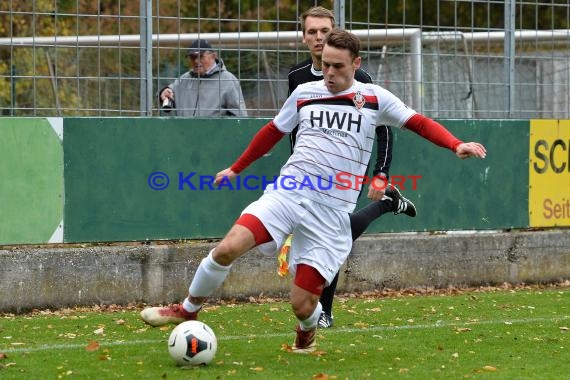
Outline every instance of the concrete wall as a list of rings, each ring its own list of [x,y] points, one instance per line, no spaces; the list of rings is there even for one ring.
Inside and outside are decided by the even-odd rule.
[[[339,281],[338,292],[421,286],[444,287],[450,285],[467,286],[508,283],[538,283],[558,281],[570,278],[570,229],[524,232],[494,232],[439,234],[420,233],[365,235],[356,242]],[[21,312],[36,308],[55,308],[83,305],[140,302],[152,304],[178,302],[185,296],[191,278],[200,261],[216,243],[192,242],[178,245],[161,243],[86,247],[21,247],[0,250],[0,312]],[[253,251],[236,262],[227,280],[212,298],[242,298],[261,295],[282,296],[287,294],[291,278],[282,279],[276,275],[277,266],[276,259]]]

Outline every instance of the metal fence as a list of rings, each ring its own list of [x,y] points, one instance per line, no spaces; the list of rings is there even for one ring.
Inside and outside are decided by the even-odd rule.
[[[460,0],[451,1],[437,0],[398,1],[346,0],[301,2],[295,1],[262,1],[141,0],[137,2],[70,0],[34,0],[27,2],[5,0],[0,3],[0,109],[5,116],[138,116],[161,115],[155,92],[188,70],[184,52],[195,38],[205,38],[210,41],[228,68],[240,81],[250,116],[273,116],[287,96],[287,73],[290,67],[309,56],[299,29],[298,16],[311,5],[321,5],[334,10],[339,25],[353,31],[361,38],[364,69],[380,84],[426,115],[439,118],[570,118],[570,1]]]

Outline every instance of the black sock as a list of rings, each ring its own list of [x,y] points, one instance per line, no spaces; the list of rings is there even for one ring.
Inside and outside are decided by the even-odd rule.
[[[375,219],[386,213],[393,211],[393,201],[386,199],[384,200],[376,201],[371,203],[365,207],[350,215],[350,219],[352,236],[353,241],[357,239],[368,227]],[[327,315],[332,316],[332,307],[334,295],[337,286],[339,275],[338,271],[330,285],[324,289],[320,297],[320,302],[322,306],[322,311],[326,313]]]
[[[373,202],[361,209],[350,215],[350,219],[352,236],[353,241],[360,237],[372,222],[383,214],[393,211],[393,202],[388,199]]]
[[[320,302],[322,306],[322,311],[326,313],[327,315],[332,316],[332,307],[334,294],[338,283],[339,274],[338,271],[336,275],[329,286],[324,289],[320,297]]]

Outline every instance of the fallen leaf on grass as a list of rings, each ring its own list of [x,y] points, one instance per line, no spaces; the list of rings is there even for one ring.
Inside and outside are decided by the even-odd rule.
[[[283,343],[281,346],[281,350],[283,351],[292,352],[292,346],[291,346],[288,344],[287,343]]]
[[[484,366],[483,369],[484,371],[493,372],[497,371],[497,368],[496,367],[487,365],[488,366]]]
[[[103,334],[104,332],[104,328],[102,327],[100,328],[99,328],[93,331],[94,334],[99,335]]]
[[[248,369],[250,369],[250,370],[258,372],[264,371],[264,368],[262,367],[253,367]]]
[[[99,343],[96,341],[90,341],[90,343],[85,347],[86,351],[90,351],[90,352],[98,350],[100,347]]]
[[[4,353],[1,353],[0,351],[0,360],[3,359],[9,358],[8,357],[8,355]]]
[[[458,332],[469,332],[473,330],[470,328],[456,328],[455,331]]]
[[[567,327],[560,327],[560,331],[562,332],[566,332],[570,329]]]
[[[326,374],[320,373],[313,375],[312,379],[324,380],[328,380],[329,378],[330,377]]]

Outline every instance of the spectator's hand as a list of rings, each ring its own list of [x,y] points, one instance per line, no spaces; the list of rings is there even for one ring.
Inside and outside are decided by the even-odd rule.
[[[470,142],[466,143],[461,143],[456,149],[456,154],[459,158],[464,159],[471,157],[484,158],[486,157],[486,151],[485,147],[481,144],[476,142]]]
[[[172,90],[173,89],[167,88],[165,89],[164,89],[160,95],[161,102],[162,100],[163,102],[165,98],[169,98],[172,99],[174,98],[174,94]]]
[[[384,195],[387,185],[387,178],[383,177],[374,176],[368,190],[368,195],[367,197],[373,201],[377,201],[382,199]]]
[[[237,172],[236,174],[231,168],[227,168],[217,173],[215,179],[214,183],[217,185],[222,181],[224,177],[226,177],[230,180],[231,180],[237,176]]]

